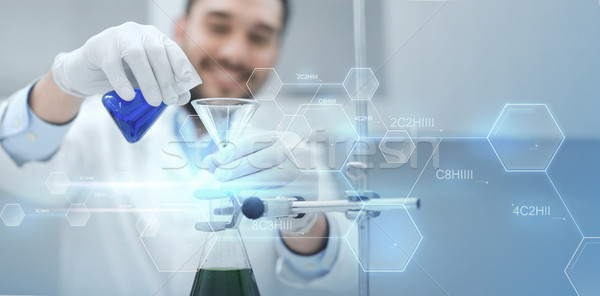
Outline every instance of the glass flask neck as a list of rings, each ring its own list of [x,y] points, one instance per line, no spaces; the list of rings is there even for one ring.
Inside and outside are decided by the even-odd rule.
[[[207,246],[213,246],[206,249],[205,256],[202,256],[203,260],[198,269],[251,269],[251,267],[243,241],[238,228],[235,228],[227,228],[223,230],[215,232],[214,235],[209,236],[211,241]]]

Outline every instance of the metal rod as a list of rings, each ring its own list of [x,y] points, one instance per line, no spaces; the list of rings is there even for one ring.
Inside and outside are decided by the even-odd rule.
[[[353,6],[354,40],[355,44],[354,48],[355,52],[355,67],[363,69],[366,65],[366,47],[365,0],[353,0]],[[363,219],[359,216],[358,238],[359,244],[359,257],[362,259],[368,259],[365,255],[369,254],[369,226],[368,219]],[[359,275],[359,296],[369,296],[369,276],[359,265],[358,269]],[[367,103],[361,100],[356,100],[356,116],[368,116]],[[356,121],[358,135],[361,137],[368,137],[368,125],[367,121]],[[359,191],[363,191],[367,190],[367,179],[366,174],[359,182],[358,186]],[[355,156],[356,161],[361,162],[365,162],[366,158],[363,153],[358,153],[359,156]],[[357,91],[362,88],[360,80],[357,74]],[[358,147],[359,151],[364,148]]]
[[[375,199],[363,203],[346,200],[322,201],[299,201],[291,202],[291,212],[295,214],[301,213],[324,212],[344,212],[350,210],[354,210],[359,211],[360,209],[373,211],[394,210],[398,210],[408,208],[419,208],[419,198],[412,198],[397,198]]]

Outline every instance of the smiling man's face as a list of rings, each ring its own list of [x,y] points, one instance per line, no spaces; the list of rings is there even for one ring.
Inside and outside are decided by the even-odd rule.
[[[281,0],[196,0],[192,5],[188,14],[180,19],[176,27],[175,38],[186,54],[203,80],[203,84],[192,90],[192,98],[221,97],[249,97],[250,93],[246,85],[249,78],[255,68],[272,68],[276,60],[279,48],[280,36],[283,25],[283,5]],[[266,79],[266,71],[259,71],[249,86],[254,93]]]

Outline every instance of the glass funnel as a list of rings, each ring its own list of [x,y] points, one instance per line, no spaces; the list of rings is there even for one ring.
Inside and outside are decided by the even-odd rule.
[[[241,135],[253,116],[260,103],[252,99],[234,98],[207,98],[195,100],[191,102],[198,115],[212,139],[215,141],[219,149],[221,149]]]

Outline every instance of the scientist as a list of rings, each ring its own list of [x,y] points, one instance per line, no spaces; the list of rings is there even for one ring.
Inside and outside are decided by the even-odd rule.
[[[206,141],[206,131],[202,124],[182,125],[191,113],[190,98],[221,97],[249,97],[245,84],[255,68],[270,68],[275,64],[288,13],[288,5],[286,0],[189,0],[184,15],[177,21],[173,41],[153,27],[129,22],[106,30],[92,37],[78,49],[57,55],[50,71],[13,95],[0,106],[0,140],[1,194],[18,197],[24,204],[43,205],[56,204],[56,199],[50,200],[43,183],[51,172],[65,172],[71,176],[92,176],[96,180],[110,180],[118,172],[128,172],[135,181],[145,185],[133,188],[131,194],[135,207],[154,208],[161,204],[189,204],[194,190],[210,189],[220,182],[220,188],[241,188],[251,192],[286,190],[316,197],[317,182],[303,174],[285,155],[278,137],[272,133],[257,133],[235,142],[235,149],[216,150],[209,147],[193,151],[181,142],[180,133],[187,133]],[[187,253],[168,249],[169,244],[158,245],[160,252],[150,250],[152,242],[144,242],[144,232],[136,228],[139,216],[134,210],[117,214],[93,214],[82,232],[59,226],[56,237],[60,240],[57,293],[61,295],[188,295],[192,284],[194,272],[178,272],[172,266],[189,261]],[[247,240],[249,254],[261,293],[265,295],[348,294],[356,270],[355,263],[342,257],[344,250],[333,236],[340,236],[340,220],[320,214],[292,221],[293,228],[272,233],[271,240]],[[181,107],[169,107],[140,142],[127,144],[100,103],[100,95],[114,89],[125,101],[135,98],[133,86],[139,86],[147,102],[155,107],[162,103]],[[185,229],[165,234],[199,248],[202,237],[192,230],[195,220],[183,222]],[[93,196],[76,202],[92,207],[95,201],[100,208],[119,207],[107,199],[99,201]],[[197,164],[180,165],[184,154],[190,160],[199,153],[207,170],[196,169]],[[258,73],[249,88],[256,92],[266,78],[266,73]],[[268,165],[250,166],[252,158]],[[236,160],[242,165],[229,165]]]

